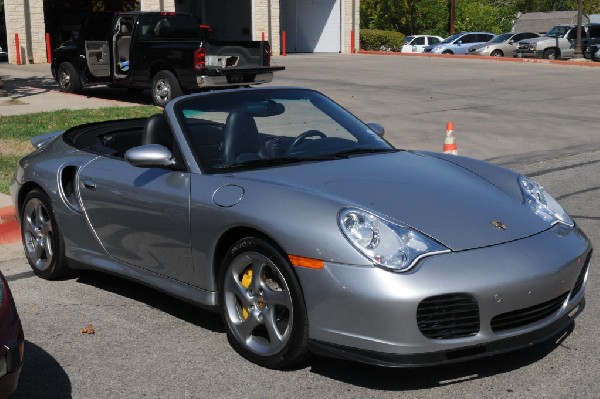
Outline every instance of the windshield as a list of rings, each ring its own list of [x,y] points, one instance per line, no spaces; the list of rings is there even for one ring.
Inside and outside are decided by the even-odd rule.
[[[236,169],[248,169],[301,162],[329,160],[354,154],[393,151],[393,147],[362,122],[330,99],[318,92],[305,89],[249,89],[194,96],[176,103],[175,112],[195,156],[205,173],[214,173]]]
[[[458,34],[457,34],[450,36],[439,43],[442,44],[446,44],[451,43],[456,39],[462,36],[464,34],[460,33]]]
[[[513,35],[513,33],[507,33],[496,36],[496,37],[489,41],[489,43],[502,43],[510,39]]]
[[[551,30],[546,33],[545,36],[550,37],[555,37],[553,38],[559,37],[563,37],[567,32],[570,28],[569,26],[554,26]]]

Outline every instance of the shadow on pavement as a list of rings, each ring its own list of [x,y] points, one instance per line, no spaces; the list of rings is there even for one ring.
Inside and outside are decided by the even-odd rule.
[[[29,78],[19,78],[3,79],[3,88],[12,99],[26,102],[28,97],[50,92],[59,92],[59,87],[54,79],[47,77],[33,77]],[[113,88],[106,86],[98,86],[83,89],[82,93],[78,95],[90,98],[95,98],[105,100],[110,100],[134,104],[151,105],[152,101],[149,91],[131,90],[119,88]]]
[[[29,341],[25,341],[25,356],[24,363],[19,380],[17,390],[12,397],[13,399],[24,398],[69,398],[72,394],[72,388],[70,380],[67,374],[60,364],[49,354],[41,348]]]
[[[155,289],[118,277],[94,271],[82,271],[77,277],[77,282],[95,287],[140,302],[200,327],[214,332],[225,333],[225,329],[220,316],[216,313],[211,312],[163,293]]]
[[[478,379],[513,371],[541,360],[559,346],[570,335],[574,328],[573,322],[564,332],[539,344],[527,348],[504,354],[453,364],[420,368],[398,369],[364,365],[342,360],[320,358],[309,361],[309,365],[313,373],[353,385],[377,390],[398,391],[408,391],[425,389],[456,384],[465,381]]]

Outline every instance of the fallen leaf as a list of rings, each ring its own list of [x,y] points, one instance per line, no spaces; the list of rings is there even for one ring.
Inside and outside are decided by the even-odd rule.
[[[88,324],[85,329],[80,329],[80,332],[83,334],[91,334],[91,335],[95,334],[95,331],[92,324]]]

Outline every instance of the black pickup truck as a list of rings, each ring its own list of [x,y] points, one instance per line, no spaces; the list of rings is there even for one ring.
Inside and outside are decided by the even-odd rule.
[[[53,51],[51,70],[62,91],[78,93],[85,87],[96,85],[107,85],[138,90],[150,88],[154,104],[163,106],[171,99],[187,92],[209,89],[255,85],[272,81],[273,72],[286,68],[270,66],[270,44],[265,41],[215,42],[200,25],[196,17],[190,14],[169,12],[124,12],[120,13],[93,13],[87,17],[77,37],[64,43]]]

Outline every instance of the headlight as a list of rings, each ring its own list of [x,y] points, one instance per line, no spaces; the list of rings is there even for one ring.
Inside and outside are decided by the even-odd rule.
[[[524,203],[536,214],[553,225],[557,223],[562,223],[569,226],[573,226],[574,222],[555,199],[546,192],[543,187],[533,180],[523,176],[519,177],[519,182],[524,199]]]
[[[407,226],[389,222],[368,212],[353,208],[346,208],[341,210],[338,216],[338,223],[342,233],[351,244],[362,254],[375,264],[384,268],[394,271],[404,272],[410,269],[423,257],[449,251],[450,250],[421,233]]]

